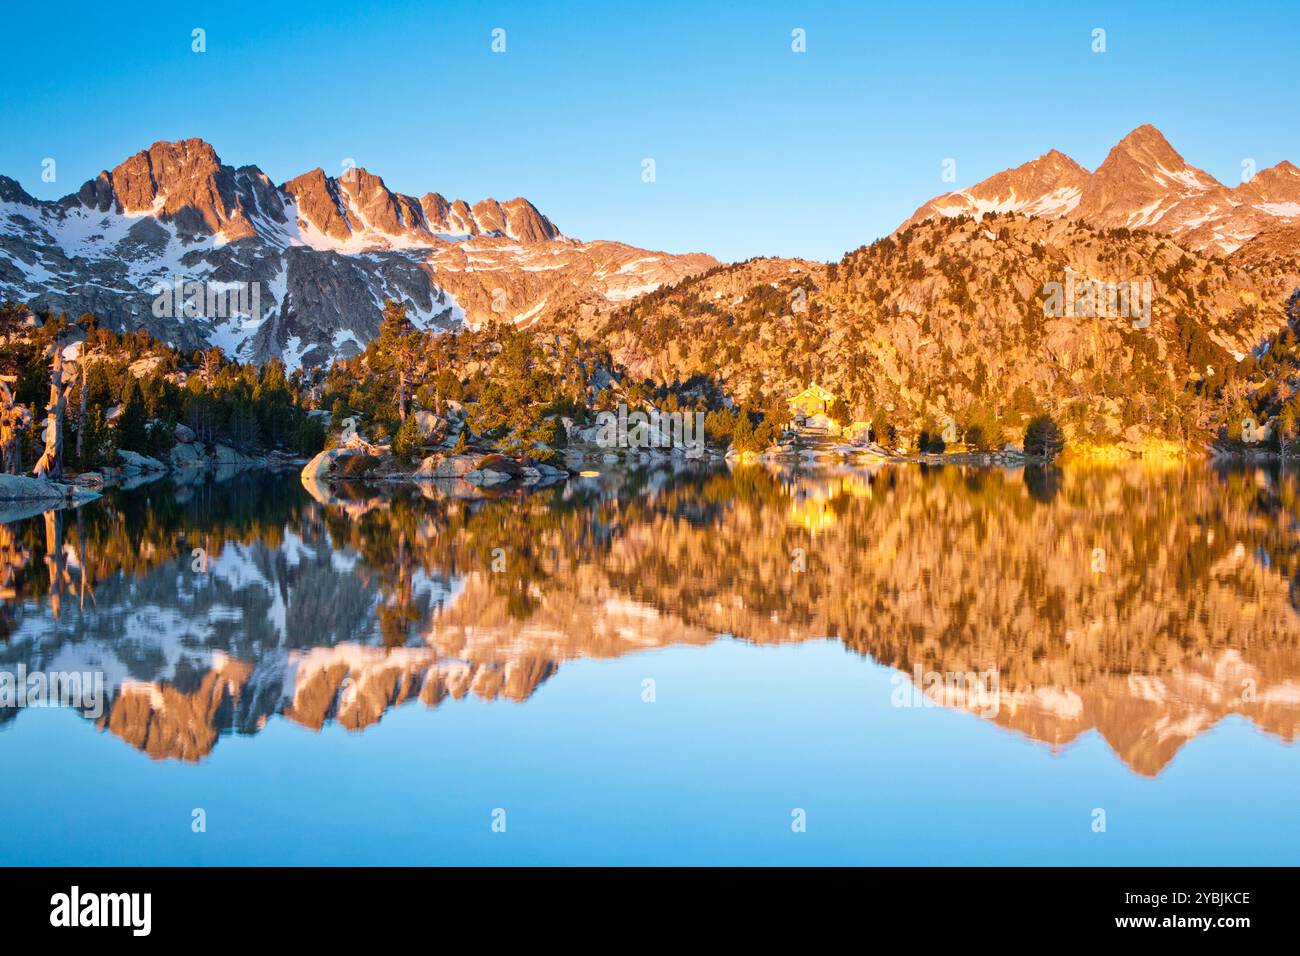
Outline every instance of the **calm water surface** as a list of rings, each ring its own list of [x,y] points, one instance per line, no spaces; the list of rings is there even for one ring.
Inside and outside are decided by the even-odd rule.
[[[880,470],[613,473],[490,501],[458,498],[455,489],[303,488],[296,476],[248,475],[190,486],[161,481],[70,510],[0,523],[0,673],[102,673],[102,715],[63,708],[0,706],[0,757],[11,772],[0,796],[1,864],[723,863],[864,864],[1023,863],[1300,864],[1300,542],[1297,476],[1279,471],[1133,468],[1036,473],[889,466]]]

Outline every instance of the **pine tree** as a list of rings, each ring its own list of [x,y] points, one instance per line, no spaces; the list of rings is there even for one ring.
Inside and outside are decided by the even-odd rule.
[[[79,467],[85,470],[93,469],[111,456],[112,448],[110,431],[106,426],[102,407],[96,406],[90,410],[78,437],[81,450],[78,456]]]
[[[739,452],[753,451],[758,450],[753,428],[747,411],[741,410],[738,415],[732,435],[732,442],[735,449]]]
[[[1049,461],[1056,457],[1064,447],[1064,439],[1059,427],[1048,415],[1038,415],[1029,422],[1026,429],[1024,444],[1024,452],[1027,457]]]
[[[404,464],[408,465],[412,463],[422,440],[422,435],[415,416],[410,416],[402,424],[392,442],[392,451],[396,458]]]
[[[412,390],[411,386],[420,352],[421,337],[407,317],[405,305],[389,299],[385,304],[378,339],[378,352],[382,365],[391,365],[397,379],[397,404],[399,421],[405,423],[407,419],[407,403]]]
[[[147,420],[144,403],[139,384],[134,375],[128,372],[122,393],[120,414],[117,419],[117,448],[144,453],[147,449],[148,438],[147,429]]]

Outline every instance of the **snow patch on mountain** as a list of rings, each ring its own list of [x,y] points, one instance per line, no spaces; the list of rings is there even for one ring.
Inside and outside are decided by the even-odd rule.
[[[1258,173],[1231,189],[1184,160],[1154,126],[1144,125],[1130,132],[1110,152],[1094,173],[1054,150],[1028,163],[996,174],[971,187],[936,197],[918,209],[903,227],[931,218],[1009,212],[1044,218],[1076,218],[1096,228],[1151,229],[1170,234],[1193,250],[1228,253],[1273,225],[1273,220],[1300,221],[1300,170],[1285,161]]]
[[[354,354],[377,334],[384,301],[402,301],[418,328],[444,331],[495,316],[497,289],[507,292],[510,310],[525,324],[566,306],[618,302],[717,265],[710,256],[654,254],[615,242],[581,242],[567,238],[526,199],[449,202],[433,192],[419,199],[389,191],[380,178],[357,168],[336,180],[317,170],[276,186],[255,166],[226,167],[209,145],[197,139],[156,143],[57,202],[33,199],[13,180],[0,176],[0,298],[75,317],[88,311],[117,332],[141,329],[185,352],[215,345],[234,358],[257,363],[280,357],[290,368],[326,364],[340,354]],[[214,290],[246,285],[259,293],[256,313],[199,315],[154,307],[159,294],[173,293],[178,282],[208,282]]]

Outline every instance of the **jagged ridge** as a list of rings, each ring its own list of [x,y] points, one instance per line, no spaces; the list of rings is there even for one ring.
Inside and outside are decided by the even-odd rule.
[[[527,199],[483,200],[473,205],[430,192],[419,199],[390,190],[378,175],[353,167],[335,179],[318,168],[277,186],[256,166],[225,166],[211,145],[199,139],[155,143],[58,201],[35,200],[14,180],[0,176],[0,297],[76,317],[88,311],[119,332],[142,327],[159,339],[187,351],[217,345],[233,357],[258,362],[282,357],[289,366],[315,365],[356,354],[377,332],[384,300],[403,300],[418,326],[441,329],[496,320],[528,323],[563,306],[582,304],[599,309],[717,264],[707,255],[674,256],[607,241],[584,242],[568,238]],[[233,315],[157,315],[153,307],[157,291],[177,277],[214,284],[257,283],[259,308]]]
[[[1091,173],[1065,155],[1053,149],[1037,159],[995,175],[971,187],[939,196],[922,205],[904,225],[912,225],[937,216],[978,215],[988,212],[1013,212],[1025,215],[1077,219],[1099,228],[1144,228],[1174,235],[1183,245],[1196,251],[1230,253],[1260,233],[1282,224],[1300,222],[1300,170],[1286,160],[1257,173],[1234,188],[1227,187],[1206,172],[1187,163],[1154,126],[1146,124],[1130,132],[1111,151],[1096,171]]]

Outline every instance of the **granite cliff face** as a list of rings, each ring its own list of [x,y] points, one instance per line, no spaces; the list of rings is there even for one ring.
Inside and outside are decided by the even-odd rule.
[[[234,357],[259,363],[278,356],[292,367],[326,364],[332,357],[354,355],[375,335],[385,299],[403,300],[417,326],[436,330],[492,321],[531,322],[566,304],[598,309],[717,264],[709,256],[657,254],[615,242],[570,240],[527,199],[466,201],[429,193],[419,199],[391,191],[378,175],[353,167],[335,179],[318,168],[277,186],[255,166],[230,167],[202,139],[155,143],[58,201],[35,200],[13,179],[0,176],[0,298],[68,314],[73,319],[88,311],[119,332],[140,327],[185,351],[217,345]],[[236,311],[198,306],[181,315],[176,308],[154,308],[159,294],[171,290],[178,279],[221,291],[255,283],[257,305]]]

